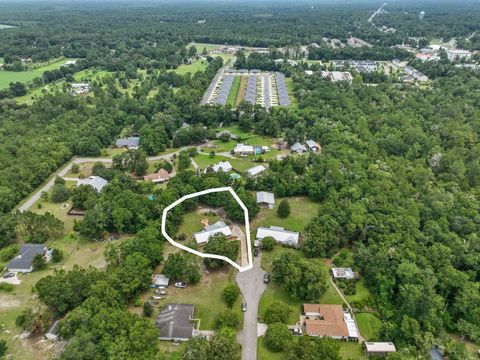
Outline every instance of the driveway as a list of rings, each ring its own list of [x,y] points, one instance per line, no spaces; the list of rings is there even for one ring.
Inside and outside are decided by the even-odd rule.
[[[253,268],[247,271],[239,272],[236,277],[237,283],[242,293],[244,301],[247,303],[247,310],[244,315],[244,326],[243,330],[240,334],[240,342],[242,346],[242,360],[256,360],[257,356],[257,347],[258,329],[257,325],[258,315],[258,305],[261,297],[266,288],[266,284],[263,283],[263,276],[265,272],[260,266],[261,252],[260,252],[259,256],[254,258]]]

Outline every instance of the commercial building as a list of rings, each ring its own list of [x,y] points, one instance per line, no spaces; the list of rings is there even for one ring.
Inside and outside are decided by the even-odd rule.
[[[458,59],[464,59],[468,60],[471,59],[472,55],[472,53],[471,52],[467,50],[457,49],[449,49],[451,50],[447,50],[447,57],[450,61],[454,61]]]

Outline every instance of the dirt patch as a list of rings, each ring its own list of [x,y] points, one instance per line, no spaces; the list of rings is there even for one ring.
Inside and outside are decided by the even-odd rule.
[[[245,95],[248,79],[248,77],[246,76],[241,76],[240,81],[239,89],[235,102],[235,107],[237,107],[240,103],[242,101],[245,99]]]
[[[4,309],[17,308],[21,306],[22,306],[22,302],[20,301],[12,295],[2,294],[0,294],[0,309]]]

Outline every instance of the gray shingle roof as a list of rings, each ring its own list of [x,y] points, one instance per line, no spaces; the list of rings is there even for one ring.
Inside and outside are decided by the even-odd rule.
[[[194,304],[166,304],[157,318],[156,325],[160,330],[160,339],[164,340],[175,339],[188,339],[192,337],[194,327],[194,323],[192,322],[194,311]]]
[[[117,139],[116,141],[116,145],[119,147],[137,147],[139,146],[140,138],[138,137],[130,137],[128,138]]]
[[[21,247],[20,251],[20,255],[10,261],[7,265],[7,269],[17,269],[30,270],[32,266],[34,257],[38,254],[42,254],[43,255],[46,251],[46,247],[41,244],[26,244]]]

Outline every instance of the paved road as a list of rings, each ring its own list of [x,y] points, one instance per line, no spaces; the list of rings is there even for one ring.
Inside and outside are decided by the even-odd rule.
[[[56,176],[63,177],[69,172],[73,164],[90,163],[100,162],[105,163],[112,163],[112,158],[81,158],[75,158],[69,163],[58,171],[52,179],[46,183],[21,205],[18,208],[19,211],[23,212],[27,210],[35,204],[40,198],[43,192],[47,192],[53,187]],[[175,152],[167,154],[149,157],[147,161],[156,161],[162,159],[166,159],[168,160],[172,158],[174,154],[178,154],[180,151],[188,149],[190,147],[183,147]]]
[[[265,272],[260,266],[261,252],[259,256],[254,258],[253,268],[250,270],[238,273],[236,279],[242,293],[244,301],[247,303],[247,310],[244,315],[244,328],[241,334],[242,354],[242,360],[256,360],[257,356],[257,343],[258,331],[257,327],[258,309],[258,305],[261,297],[266,288],[266,284],[263,283],[263,276]]]

